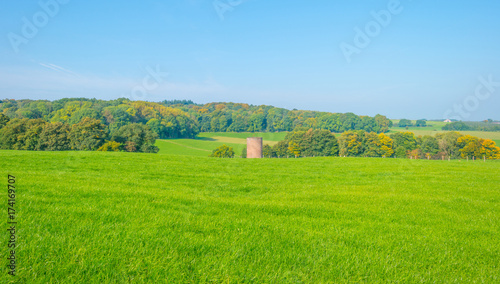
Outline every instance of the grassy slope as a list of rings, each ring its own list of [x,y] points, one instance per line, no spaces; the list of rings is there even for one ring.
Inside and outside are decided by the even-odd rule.
[[[286,132],[265,132],[255,133],[245,132],[241,133],[225,132],[209,132],[207,133],[201,133],[200,132],[199,137],[227,137],[234,138],[245,139],[248,137],[263,137],[264,142],[269,141],[281,141],[286,136]]]
[[[0,151],[0,169],[5,185],[7,172],[17,177],[18,235],[19,241],[18,256],[19,274],[16,279],[22,283],[46,283],[165,282],[169,283],[228,282],[286,283],[339,281],[352,282],[479,282],[494,283],[500,281],[500,175],[500,162],[430,161],[423,160],[343,158],[289,159],[216,159],[165,155],[122,153]],[[0,283],[6,283],[9,279],[3,265]],[[1,218],[2,228],[6,228],[6,218]],[[4,233],[4,251],[7,237]]]
[[[200,133],[198,139],[180,139],[158,140],[156,145],[160,148],[160,154],[182,155],[206,157],[217,147],[225,144],[233,148],[237,156],[241,155],[242,150],[246,144],[246,137],[263,137],[263,143],[266,144],[273,145],[284,138],[286,134],[285,132],[277,133],[233,133],[219,132],[215,133],[211,132],[209,133]]]

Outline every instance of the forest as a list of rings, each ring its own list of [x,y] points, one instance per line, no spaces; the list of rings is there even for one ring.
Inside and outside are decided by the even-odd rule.
[[[426,158],[431,159],[470,157],[493,159],[500,159],[500,150],[492,140],[462,135],[456,132],[450,132],[428,136],[416,136],[410,132],[399,132],[386,134],[393,123],[384,116],[358,116],[352,113],[334,113],[300,110],[290,110],[263,105],[259,106],[237,103],[220,103],[196,104],[191,101],[164,101],[159,103],[119,99],[110,101],[80,98],[51,101],[39,100],[3,100],[0,104],[0,149],[60,151],[61,150],[119,151],[155,153],[159,151],[155,144],[156,139],[183,138],[195,138],[199,132],[289,132],[284,140],[271,147],[264,146],[264,157],[305,156],[402,157]],[[447,125],[450,130],[462,130],[462,121]],[[334,133],[341,133],[337,140]]]
[[[182,138],[195,138],[199,132],[271,132],[316,129],[323,129],[338,133],[351,130],[362,130],[379,133],[387,132],[392,125],[391,121],[381,114],[374,117],[356,115],[352,113],[334,113],[300,110],[290,110],[263,105],[259,106],[237,103],[218,103],[196,104],[191,101],[164,101],[160,103],[128,100],[123,98],[109,101],[83,98],[68,98],[54,101],[40,100],[0,100],[0,148],[5,149],[46,150],[119,150],[149,152],[157,151],[154,146],[155,139]]]

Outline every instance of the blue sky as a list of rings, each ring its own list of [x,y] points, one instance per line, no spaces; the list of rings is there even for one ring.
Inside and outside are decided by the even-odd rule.
[[[127,97],[137,100],[160,101],[166,99],[189,99],[201,103],[218,101],[273,105],[281,107],[336,112],[353,112],[360,115],[384,114],[391,118],[432,119],[447,117],[466,120],[500,119],[500,33],[500,1],[440,1],[421,0],[351,1],[274,1],[248,0],[109,1],[43,0],[39,1],[0,1],[0,98],[56,100],[65,97],[82,97],[108,99]]]

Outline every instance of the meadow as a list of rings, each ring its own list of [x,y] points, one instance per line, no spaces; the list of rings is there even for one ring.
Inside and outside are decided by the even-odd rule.
[[[204,133],[200,133],[196,139],[179,139],[157,140],[156,144],[160,149],[160,154],[184,155],[193,156],[206,157],[211,154],[214,149],[224,144],[232,147],[238,157],[241,155],[242,151],[246,144],[246,137],[263,137],[263,143],[272,146],[283,139],[287,132],[271,133],[244,133],[222,132],[206,132]]]
[[[167,154],[170,144],[161,144],[160,154],[100,152],[52,152],[0,151],[0,170],[6,186],[8,174],[16,176],[18,218],[17,277],[9,276],[3,263],[0,283],[236,283],[300,283],[473,282],[496,283],[500,282],[500,161],[440,161],[362,158],[242,159],[220,159],[197,156]],[[7,213],[4,209],[2,256],[7,254]],[[6,193],[2,202],[7,203]]]

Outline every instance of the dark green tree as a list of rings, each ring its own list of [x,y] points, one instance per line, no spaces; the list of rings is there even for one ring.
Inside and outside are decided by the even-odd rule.
[[[246,144],[242,150],[241,157],[242,158],[247,158],[247,148]]]
[[[390,137],[393,141],[393,148],[396,149],[396,155],[398,158],[403,157],[402,153],[404,152],[404,154],[405,158],[408,151],[412,151],[418,148],[416,139],[414,133],[410,132],[397,132],[392,134],[391,133]]]
[[[48,151],[56,151],[71,150],[69,135],[71,128],[68,124],[65,124],[58,122],[54,123],[48,123],[44,126],[39,139],[38,143],[37,150]]]
[[[276,155],[276,156],[280,158],[284,158],[293,154],[288,150],[288,142],[287,140],[283,140],[281,141],[280,141],[276,144],[273,147],[273,151]]]
[[[402,146],[398,146],[395,151],[395,156],[398,158],[406,158],[407,156],[407,150]]]
[[[415,126],[420,127],[426,127],[427,125],[426,120],[417,120]]]
[[[4,127],[10,120],[10,118],[9,117],[5,115],[0,113],[0,129]]]
[[[155,146],[155,142],[159,135],[154,132],[146,125],[135,123],[123,126],[112,136],[112,140],[125,145],[125,150],[129,152],[157,153],[159,149]]]
[[[285,136],[284,140],[287,142],[293,142],[297,144],[300,148],[301,156],[305,156],[309,157],[314,156],[333,156],[338,154],[338,143],[336,138],[334,134],[327,130],[314,129],[310,129],[306,131],[298,131],[290,132]],[[296,129],[301,129],[301,127],[297,127]]]
[[[401,119],[398,124],[398,127],[409,127],[414,125],[412,123],[411,120],[405,119]]]
[[[449,157],[455,159],[460,157],[460,148],[457,142],[458,138],[462,137],[463,135],[457,132],[446,132],[444,133],[440,133],[436,134],[436,137],[438,141],[439,149],[441,155],[447,157]]]
[[[39,137],[44,125],[46,122],[42,119],[25,119],[14,119],[8,122],[4,127],[0,129],[0,146],[2,149],[25,150],[36,150],[38,143]]]
[[[364,147],[364,152],[363,156],[368,157],[380,157],[380,139],[378,135],[374,132],[369,132],[371,133],[365,133],[364,140],[364,144],[363,149]]]
[[[267,144],[266,143],[263,147],[262,152],[264,158],[271,158],[275,156],[275,155],[271,146]]]
[[[468,125],[463,122],[459,121],[455,122],[453,122],[445,125],[445,126],[442,127],[442,130],[453,131],[463,131],[472,130]]]
[[[439,150],[439,145],[438,140],[436,137],[428,136],[430,135],[426,135],[417,139],[418,143],[418,145],[421,159],[422,158],[427,158],[428,156],[432,158],[434,156],[438,154]]]
[[[106,127],[102,124],[100,120],[89,118],[85,118],[78,123],[71,126],[71,130],[69,136],[71,149],[76,150],[80,150],[93,151],[98,149],[104,143],[107,136]]]
[[[384,133],[389,131],[389,128],[393,126],[393,122],[390,120],[385,116],[378,114],[375,117],[375,121],[377,125],[377,127],[375,130],[375,132],[380,133]]]

